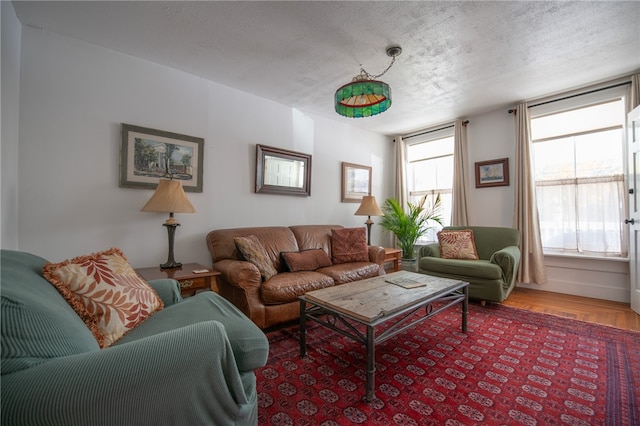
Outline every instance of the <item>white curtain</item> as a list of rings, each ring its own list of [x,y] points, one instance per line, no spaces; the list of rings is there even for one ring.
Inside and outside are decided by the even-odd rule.
[[[401,136],[397,136],[395,139],[396,148],[395,152],[396,162],[396,178],[395,197],[401,206],[406,206],[408,199],[407,174],[407,150],[406,145]]]
[[[469,225],[469,212],[468,193],[469,189],[468,176],[468,160],[467,137],[467,128],[465,122],[461,119],[457,119],[454,124],[454,168],[452,192],[451,226],[464,226]]]
[[[540,222],[549,224],[553,223],[554,227],[545,227],[541,232],[542,239],[545,243],[545,248],[561,252],[566,251],[570,253],[580,252],[585,254],[602,255],[609,253],[619,253],[623,256],[627,255],[627,239],[624,231],[625,205],[626,195],[623,175],[561,180],[537,183],[537,204],[540,208]],[[619,206],[614,211],[603,206]],[[610,229],[613,224],[617,224],[617,229]]]
[[[516,144],[514,188],[515,192],[514,219],[514,227],[521,232],[521,255],[520,266],[518,271],[517,282],[542,284],[547,282],[546,277],[543,252],[541,240],[532,161],[529,113],[527,103],[518,105],[515,118],[516,122]]]

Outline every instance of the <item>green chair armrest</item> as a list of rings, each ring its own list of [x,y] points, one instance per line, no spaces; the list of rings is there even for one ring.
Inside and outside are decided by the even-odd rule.
[[[507,283],[512,284],[515,279],[520,259],[520,249],[516,246],[508,246],[492,254],[490,262],[499,266],[503,272],[504,280]]]
[[[419,256],[419,258],[424,257],[440,257],[440,253],[439,244],[437,243],[434,243],[430,244],[424,245],[420,247]]]
[[[163,302],[165,306],[169,306],[178,303],[182,301],[182,297],[180,291],[179,283],[173,279],[157,279],[148,281],[149,285],[154,289],[160,298]]]
[[[207,321],[98,351],[54,359],[28,369],[2,376],[2,400],[1,423],[8,425],[28,424],[37,425],[111,425],[174,424],[197,425],[226,424],[247,424],[254,415],[255,395],[247,395],[223,325],[216,321]]]

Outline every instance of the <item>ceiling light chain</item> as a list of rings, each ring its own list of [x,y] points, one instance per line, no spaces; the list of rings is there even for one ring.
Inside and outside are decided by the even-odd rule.
[[[401,48],[397,47],[398,51],[393,50],[392,54],[390,52],[392,48],[387,49],[387,55],[392,57],[391,63],[388,66],[383,72],[377,75],[373,75],[369,73],[361,67],[361,74],[353,78],[355,79],[361,79],[364,75],[365,79],[374,80],[386,74],[391,68],[395,62],[397,56],[401,53]]]
[[[403,50],[399,46],[391,46],[387,48],[386,52],[392,59],[388,67],[381,73],[377,75],[372,75],[361,67],[360,74],[354,77],[351,82],[339,88],[335,94],[335,109],[337,113],[343,116],[352,118],[367,117],[379,114],[387,110],[391,104],[391,91],[389,85],[376,79],[387,73],[391,68],[395,62],[396,58]]]

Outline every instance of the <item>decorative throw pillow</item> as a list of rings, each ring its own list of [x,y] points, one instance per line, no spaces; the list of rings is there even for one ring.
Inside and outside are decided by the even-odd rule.
[[[314,271],[319,268],[326,267],[331,265],[331,261],[326,253],[323,249],[310,249],[297,252],[282,252],[281,257],[291,272],[302,271]]]
[[[164,306],[162,301],[148,283],[142,279],[128,263],[123,253],[117,247],[86,256],[81,256],[58,263],[47,263],[43,268],[43,275],[58,291],[80,316],[96,338],[101,348],[109,347],[124,335]]]
[[[445,259],[478,260],[473,231],[471,230],[444,230],[437,233],[439,242],[441,257]]]
[[[277,270],[275,268],[264,247],[255,235],[251,235],[246,237],[235,237],[234,242],[236,246],[246,260],[254,264],[259,270],[263,279],[265,281],[277,274]]]
[[[332,260],[333,264],[347,263],[352,262],[365,262],[369,261],[368,248],[366,238],[366,229],[363,227],[359,228],[350,228],[332,229]]]

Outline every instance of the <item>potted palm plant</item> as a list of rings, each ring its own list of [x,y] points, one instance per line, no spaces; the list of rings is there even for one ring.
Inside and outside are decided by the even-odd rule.
[[[384,215],[380,223],[383,228],[394,233],[396,237],[402,253],[402,259],[403,269],[416,271],[415,246],[418,240],[425,232],[433,227],[435,223],[442,225],[441,206],[441,201],[440,194],[437,194],[434,202],[425,207],[427,200],[427,194],[417,203],[408,202],[406,211],[396,199],[390,198],[385,201],[382,207]]]

